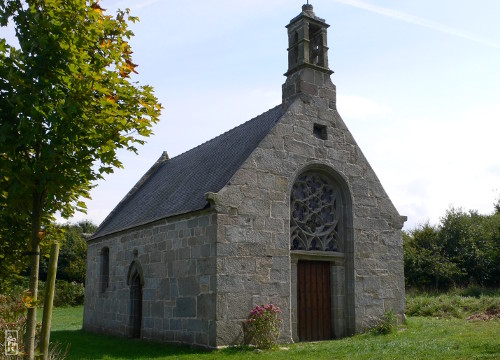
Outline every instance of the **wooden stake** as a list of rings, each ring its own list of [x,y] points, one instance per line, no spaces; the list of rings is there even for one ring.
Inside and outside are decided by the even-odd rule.
[[[57,269],[57,265],[59,250],[59,243],[53,243],[51,247],[50,257],[47,277],[46,286],[46,290],[44,300],[43,314],[41,335],[40,344],[40,353],[43,354],[43,359],[48,359],[48,355],[50,338],[50,334],[52,315],[53,302],[55,291],[55,284]]]

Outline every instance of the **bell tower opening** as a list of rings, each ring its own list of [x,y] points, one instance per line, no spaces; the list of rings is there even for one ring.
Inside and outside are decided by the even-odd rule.
[[[288,53],[289,55],[288,70],[285,76],[289,76],[296,71],[308,66],[329,74],[333,73],[328,67],[328,51],[326,34],[326,30],[329,26],[324,19],[317,17],[313,11],[313,7],[309,4],[302,5],[302,12],[287,25],[289,42]]]
[[[284,75],[288,78],[283,86],[283,92],[282,97],[284,106],[290,103],[299,95],[303,94],[327,99],[330,109],[336,109],[336,94],[335,87],[331,81],[330,76],[333,72],[329,67],[328,58],[327,31],[329,26],[324,19],[317,17],[313,10],[313,6],[309,4],[302,5],[301,13],[290,21],[290,23],[286,26],[288,34],[288,70]]]
[[[309,61],[311,65],[324,66],[324,50],[322,36],[322,30],[320,27],[310,24],[309,27],[310,40],[309,45],[310,46],[309,53],[310,57]]]

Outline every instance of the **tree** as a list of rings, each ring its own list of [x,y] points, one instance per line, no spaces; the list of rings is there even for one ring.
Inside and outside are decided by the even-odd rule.
[[[136,152],[136,144],[142,144],[152,132],[152,125],[159,120],[161,108],[150,86],[141,86],[129,78],[136,70],[129,41],[133,34],[128,25],[138,19],[129,15],[129,10],[117,12],[116,16],[107,15],[97,2],[85,0],[2,0],[0,4],[0,25],[5,26],[12,21],[20,48],[9,45],[4,39],[0,39],[0,182],[1,206],[29,225],[29,241],[23,231],[8,239],[22,246],[28,246],[31,258],[30,291],[36,300],[37,294],[40,242],[43,235],[42,227],[50,222],[58,211],[66,219],[76,211],[85,211],[85,204],[82,199],[89,198],[89,193],[96,181],[122,165],[117,156],[117,150],[124,149]],[[26,345],[30,359],[34,357],[34,337],[36,321],[36,307],[28,310]]]
[[[483,286],[492,286],[498,281],[494,273],[495,263],[498,262],[499,255],[498,244],[495,239],[498,235],[500,217],[494,213],[490,215],[481,215],[477,211],[473,210],[466,212],[460,209],[452,209],[446,211],[446,215],[441,220],[441,226],[440,235],[444,242],[448,245],[446,250],[454,260],[454,261],[463,271],[463,275],[460,282],[464,285],[474,283]]]
[[[405,232],[403,237],[405,277],[407,284],[419,287],[429,287],[433,284],[438,290],[440,285],[454,282],[454,278],[462,273],[446,251],[446,245],[440,237],[440,229],[427,223],[407,233]]]
[[[95,231],[97,227],[89,221],[83,221],[76,224],[59,225],[60,229],[64,231],[64,238],[61,242],[57,271],[58,279],[72,282],[84,283],[86,274],[86,258],[87,244],[84,238],[85,234],[91,234]],[[40,272],[39,276],[43,281],[46,277],[49,263],[48,252],[45,252],[45,256],[41,259],[40,266]]]
[[[496,211],[488,215],[483,215],[474,210],[466,212],[464,210],[451,208],[446,213],[441,219],[439,226],[423,225],[403,234],[403,243],[405,267],[405,278],[407,285],[419,287],[427,287],[434,282],[436,289],[452,284],[460,286],[474,285],[498,287],[500,283],[500,212]]]
[[[24,239],[25,243],[29,237],[29,217],[19,217],[9,211],[4,204],[0,197],[0,294],[8,294],[14,284],[22,278],[18,275],[28,267],[24,253],[28,247],[20,246],[18,242],[12,239]]]
[[[58,274],[61,274],[60,278],[69,282],[75,281],[79,283],[85,283],[86,269],[86,258],[87,244],[83,234],[93,233],[97,227],[89,222],[81,222],[76,225],[66,225],[65,240],[59,255]]]

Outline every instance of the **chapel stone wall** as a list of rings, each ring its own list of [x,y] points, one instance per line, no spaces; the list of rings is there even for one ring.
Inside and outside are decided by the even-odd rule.
[[[206,347],[213,347],[215,343],[216,244],[217,218],[215,214],[205,212],[186,217],[176,217],[88,242],[87,274],[85,294],[84,325],[85,330],[125,336],[131,336],[130,310],[131,312],[130,285],[126,283],[131,264],[135,261],[140,264],[143,279],[142,296],[142,323],[140,334],[141,338],[161,341],[186,343]],[[109,287],[101,292],[100,275],[101,250],[106,246],[109,250]]]
[[[217,345],[240,343],[244,336],[244,322],[253,305],[271,302],[281,307],[283,311],[282,341],[290,341],[296,337],[292,332],[294,295],[291,286],[292,273],[290,245],[290,193],[293,182],[302,171],[311,167],[328,168],[345,183],[349,193],[352,211],[348,242],[345,246],[344,284],[345,288],[345,304],[340,305],[341,318],[345,319],[345,333],[350,334],[362,330],[370,316],[380,316],[391,309],[398,313],[404,313],[404,285],[401,229],[404,219],[397,212],[361,151],[336,110],[335,88],[327,74],[306,68],[288,78],[283,102],[288,108],[284,116],[253,152],[225,187],[211,198],[218,211],[217,278]],[[315,125],[326,129],[326,139],[317,136],[314,131]]]

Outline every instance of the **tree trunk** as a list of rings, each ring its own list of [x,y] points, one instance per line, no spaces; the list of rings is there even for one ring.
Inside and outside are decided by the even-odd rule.
[[[42,329],[40,339],[40,352],[43,356],[43,359],[48,359],[48,355],[50,338],[50,333],[52,317],[52,311],[55,288],[55,284],[57,268],[57,263],[59,251],[59,243],[53,243],[51,247],[50,257],[47,277],[43,311]]]
[[[41,225],[41,212],[37,200],[34,200],[32,219],[32,227],[31,250],[30,274],[29,289],[35,303],[38,298],[38,284],[39,272],[40,250],[40,242],[39,233]],[[35,347],[36,319],[36,304],[35,306],[28,308],[25,339],[25,351],[26,355],[30,360],[34,359]]]
[[[38,280],[39,270],[40,248],[38,240],[33,239],[31,249],[32,247],[30,279],[29,284],[29,289],[34,300],[36,301],[38,297]],[[35,340],[36,324],[36,304],[35,306],[28,308],[27,321],[26,328],[25,347],[25,351],[29,359],[33,359],[34,357]]]

